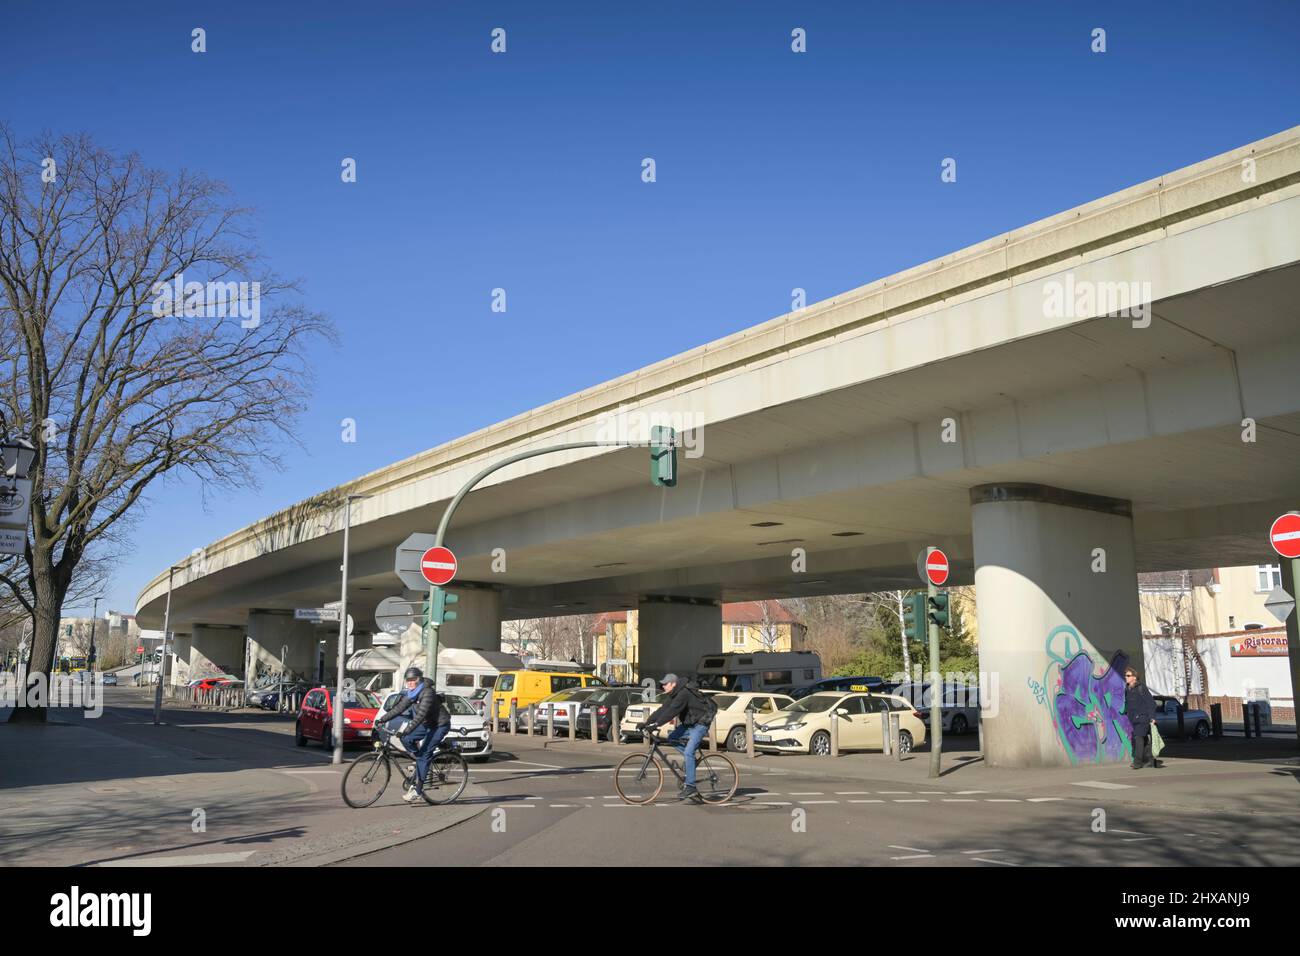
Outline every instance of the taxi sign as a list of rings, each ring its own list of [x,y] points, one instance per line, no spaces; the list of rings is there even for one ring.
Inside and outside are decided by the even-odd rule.
[[[869,687],[865,685],[851,685],[850,690],[854,692],[869,692]]]

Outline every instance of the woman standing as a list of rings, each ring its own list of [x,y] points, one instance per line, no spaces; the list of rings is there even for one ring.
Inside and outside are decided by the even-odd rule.
[[[1125,712],[1131,723],[1133,731],[1133,759],[1131,765],[1132,769],[1140,769],[1148,765],[1154,768],[1159,768],[1163,765],[1155,758],[1152,749],[1151,724],[1155,714],[1155,705],[1153,697],[1147,687],[1140,682],[1137,672],[1131,668],[1125,670],[1126,689],[1125,696]]]

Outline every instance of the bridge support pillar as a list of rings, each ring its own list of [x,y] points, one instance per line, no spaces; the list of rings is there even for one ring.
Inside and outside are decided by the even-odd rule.
[[[446,589],[460,598],[450,609],[455,611],[457,618],[442,625],[439,629],[438,639],[440,649],[454,648],[499,651],[501,647],[502,603],[500,590],[485,588],[458,588],[454,586]],[[427,673],[431,670],[427,665],[420,626],[413,625],[401,636],[401,666],[403,670],[413,663]]]
[[[232,674],[242,679],[244,659],[244,634],[240,629],[225,627],[212,627],[194,623],[190,635],[188,660],[190,679],[218,674]]]
[[[715,602],[668,600],[650,598],[639,601],[637,627],[639,635],[639,677],[660,679],[668,672],[690,675],[695,673],[702,655],[720,652],[722,636],[722,606]]]
[[[167,646],[169,655],[173,658],[166,679],[173,686],[183,686],[191,679],[189,675],[191,656],[191,636],[187,634],[174,633],[171,641]],[[161,666],[165,668],[169,666],[165,661]]]
[[[247,628],[249,664],[249,681],[255,681],[258,675],[279,673],[283,664],[286,677],[300,678],[314,683],[318,676],[320,646],[316,626],[312,622],[295,619],[292,614],[255,611],[249,614]]]
[[[1131,506],[1125,501],[1032,484],[990,484],[971,489],[973,541],[983,694],[985,759],[992,766],[1016,767],[1063,766],[1131,760],[1131,727],[1124,713],[1124,668],[1130,664],[1142,673],[1141,631]]]

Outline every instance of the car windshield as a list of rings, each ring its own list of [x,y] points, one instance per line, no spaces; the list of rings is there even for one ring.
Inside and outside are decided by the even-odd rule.
[[[738,700],[738,696],[733,694],[718,694],[713,699],[716,703],[719,710],[728,710],[734,702]]]
[[[840,694],[815,694],[796,701],[782,709],[787,712],[798,713],[818,713],[827,711],[844,696]]]
[[[379,701],[376,695],[368,691],[356,690],[349,694],[345,692],[344,698],[345,706],[349,707],[372,708],[378,709],[380,705]]]
[[[446,705],[450,714],[454,716],[478,716],[478,712],[461,696],[450,695],[445,698]]]

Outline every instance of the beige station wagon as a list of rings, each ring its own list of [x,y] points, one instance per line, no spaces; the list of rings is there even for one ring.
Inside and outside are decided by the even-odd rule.
[[[891,695],[830,692],[810,695],[779,711],[775,718],[755,727],[755,749],[764,752],[807,753],[817,755],[829,755],[831,751],[830,715],[834,710],[838,715],[838,745],[840,750],[883,750],[883,716],[892,710],[900,714],[899,750],[905,754],[926,741],[926,725],[915,713],[912,704],[903,698]]]
[[[735,752],[747,749],[746,729],[747,725],[746,713],[753,711],[755,727],[774,719],[781,709],[794,703],[794,699],[788,695],[765,692],[746,692],[742,693],[719,693],[712,697],[718,708],[716,724],[718,736],[728,750]]]

